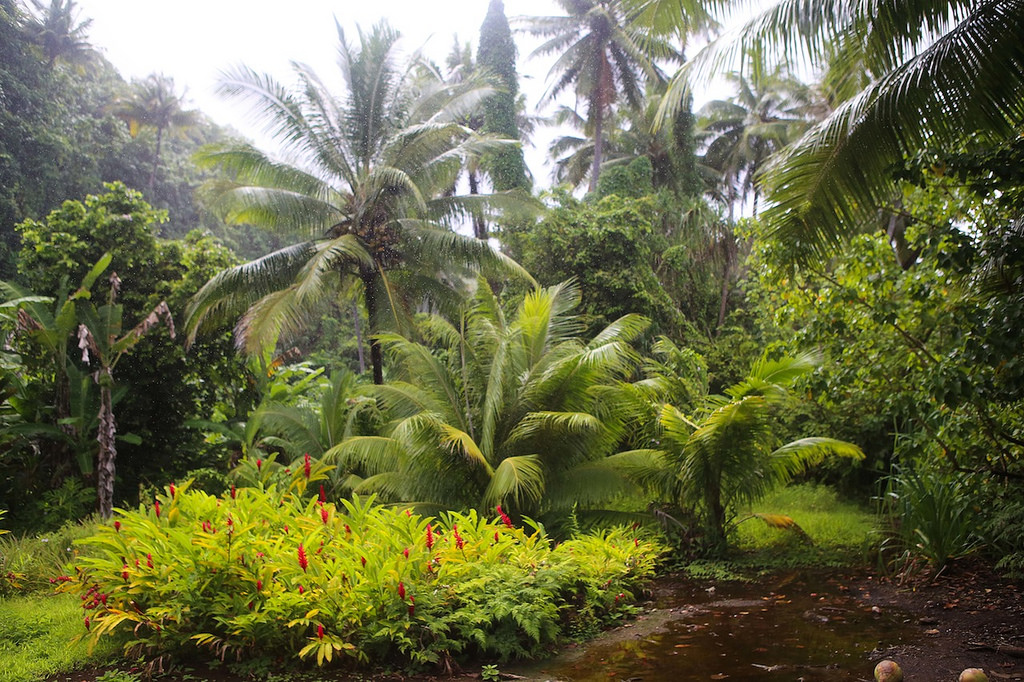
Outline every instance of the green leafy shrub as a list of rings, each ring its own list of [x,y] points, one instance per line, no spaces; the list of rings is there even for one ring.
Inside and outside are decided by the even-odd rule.
[[[68,563],[75,559],[82,551],[74,546],[77,540],[94,534],[96,525],[88,521],[80,524],[68,524],[53,532],[36,536],[21,536],[13,533],[0,537],[0,597],[51,590],[53,581],[65,570]]]
[[[494,521],[470,514],[449,513],[436,520],[357,498],[339,505],[302,497],[309,480],[301,466],[291,476],[289,486],[241,488],[219,498],[181,486],[157,496],[153,504],[134,511],[119,511],[115,521],[84,541],[98,556],[79,561],[75,578],[65,577],[66,589],[82,593],[86,627],[95,641],[117,632],[129,634],[132,647],[153,652],[207,650],[220,659],[255,654],[315,659],[319,666],[339,656],[353,661],[394,662],[405,665],[448,664],[453,657],[481,655],[501,659],[533,655],[559,640],[576,619],[609,619],[627,608],[638,582],[651,574],[660,547],[623,529],[577,538],[552,548],[541,527],[514,528],[504,515]]]

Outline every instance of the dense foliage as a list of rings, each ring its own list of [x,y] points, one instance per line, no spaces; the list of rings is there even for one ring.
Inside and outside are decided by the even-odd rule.
[[[639,581],[651,574],[660,547],[623,529],[570,540],[552,548],[541,527],[515,528],[499,508],[492,519],[452,512],[436,519],[354,498],[338,505],[305,495],[319,478],[312,466],[292,472],[289,488],[244,488],[216,497],[172,485],[138,511],[125,511],[84,543],[97,549],[97,557],[81,559],[68,588],[82,594],[85,626],[94,640],[120,632],[141,648],[154,651],[201,649],[218,658],[284,655],[323,664],[336,658],[421,665],[450,665],[453,659],[482,654],[501,659],[533,655],[596,621],[607,620],[627,610]]]

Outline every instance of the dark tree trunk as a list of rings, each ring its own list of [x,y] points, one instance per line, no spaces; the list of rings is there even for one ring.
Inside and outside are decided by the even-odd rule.
[[[354,326],[357,342],[357,350],[360,375],[365,373],[366,369],[361,328],[360,315],[357,303],[354,302],[352,308]]]
[[[474,236],[480,240],[486,240],[488,236],[487,233],[487,227],[482,215],[478,212],[474,212],[473,217]],[[479,195],[479,184],[476,170],[470,170],[468,175],[470,195]]]
[[[376,273],[372,270],[361,267],[360,276],[364,286],[364,295],[370,328],[370,357],[373,374],[373,384],[378,385],[383,385],[383,356],[380,341],[372,334],[377,314],[376,285]]]
[[[602,104],[598,102],[595,121],[594,138],[594,152],[588,192],[596,192],[602,159],[603,147],[603,128],[604,108]]]

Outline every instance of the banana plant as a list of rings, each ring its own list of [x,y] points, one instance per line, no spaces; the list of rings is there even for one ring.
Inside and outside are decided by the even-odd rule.
[[[135,347],[146,333],[162,322],[167,325],[171,338],[175,336],[174,322],[166,302],[161,302],[136,326],[123,333],[123,307],[115,301],[121,284],[116,272],[109,276],[110,290],[106,304],[98,307],[90,302],[78,307],[79,321],[77,334],[82,363],[95,368],[93,379],[100,389],[99,428],[97,439],[100,447],[97,459],[97,488],[100,515],[105,519],[111,517],[115,475],[116,445],[116,422],[113,410],[113,399],[115,384],[114,371],[118,361]]]

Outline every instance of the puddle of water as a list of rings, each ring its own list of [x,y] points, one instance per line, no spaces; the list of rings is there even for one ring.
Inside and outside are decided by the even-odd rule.
[[[655,682],[730,680],[829,682],[852,682],[871,678],[873,665],[868,655],[874,650],[907,643],[917,637],[917,629],[905,622],[906,615],[894,612],[874,613],[834,580],[824,576],[800,574],[768,584],[722,584],[709,591],[707,586],[692,582],[676,582],[653,603],[655,610],[628,626],[606,634],[594,642],[515,673],[534,680],[563,680],[573,682],[605,682],[612,680]]]

